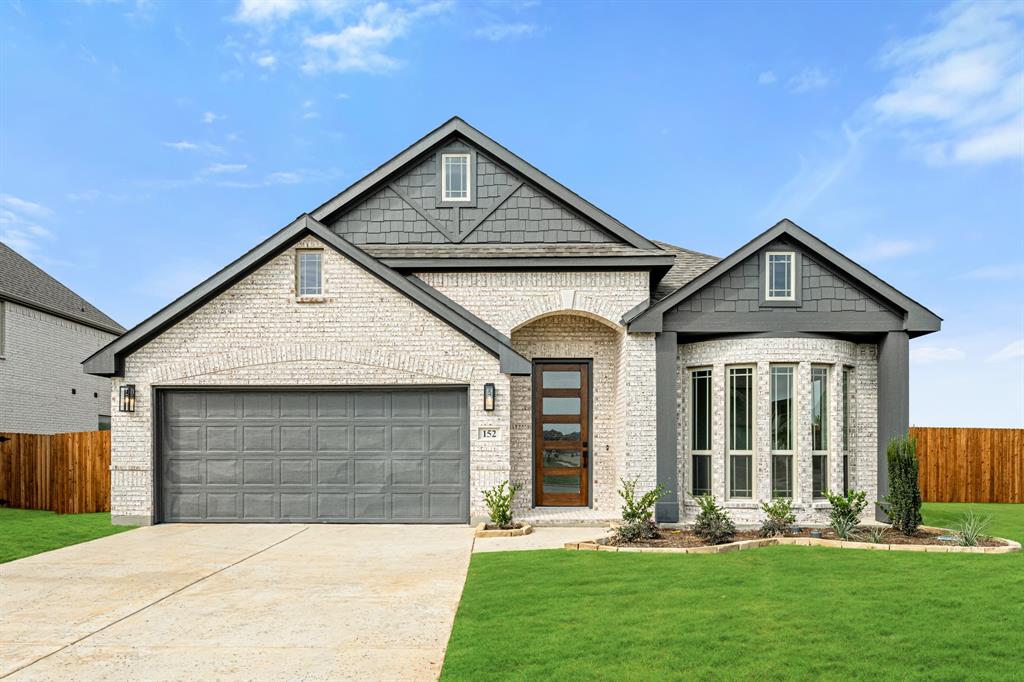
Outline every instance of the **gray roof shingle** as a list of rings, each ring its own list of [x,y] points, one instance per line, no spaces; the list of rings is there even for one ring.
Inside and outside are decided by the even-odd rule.
[[[664,276],[658,284],[655,291],[654,300],[660,300],[675,291],[695,278],[721,260],[717,257],[676,246],[665,242],[655,241],[658,246],[676,256],[674,265]]]
[[[0,241],[0,298],[18,302],[82,324],[118,335],[124,333],[124,328],[86,300],[65,286],[4,243]]]

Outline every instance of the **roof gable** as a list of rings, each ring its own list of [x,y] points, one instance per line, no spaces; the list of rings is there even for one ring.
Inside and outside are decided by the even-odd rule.
[[[734,312],[739,313],[755,312],[759,299],[759,254],[773,244],[784,244],[802,253],[806,264],[799,277],[803,294],[798,309],[813,312],[840,312],[891,313],[902,319],[903,326],[912,336],[938,330],[941,318],[858,265],[789,220],[784,219],[724,259],[713,265],[690,281],[644,310],[633,314],[627,321],[630,331],[662,331],[662,317],[671,310],[682,310],[694,313]]]
[[[458,118],[453,118],[312,212],[312,216],[356,244],[495,243],[624,243],[640,249],[658,249],[655,245]],[[439,203],[438,165],[441,153],[471,153],[472,200],[460,205]]]
[[[309,215],[304,214],[250,251],[114,341],[98,351],[83,363],[86,373],[107,376],[122,375],[124,358],[131,353],[308,235],[312,235],[448,324],[500,360],[501,371],[511,374],[530,374],[530,362],[513,350],[509,339],[467,311],[455,305],[427,285],[412,281],[339,237]]]
[[[0,298],[12,301],[113,334],[124,333],[124,328],[97,308],[5,244],[0,241]]]

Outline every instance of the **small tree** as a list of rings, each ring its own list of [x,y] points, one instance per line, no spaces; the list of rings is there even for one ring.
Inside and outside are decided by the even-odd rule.
[[[522,484],[509,484],[508,481],[503,481],[499,485],[483,491],[484,500],[488,510],[491,523],[499,528],[506,529],[513,527],[512,503],[516,494],[521,488]]]
[[[652,539],[658,537],[658,531],[657,526],[652,517],[652,510],[658,500],[665,496],[669,492],[660,484],[637,499],[636,494],[637,479],[630,481],[621,479],[622,488],[617,492],[624,501],[621,515],[623,523],[614,530],[616,539],[626,542],[633,542],[639,539]]]
[[[829,524],[839,537],[843,539],[850,539],[860,520],[860,517],[867,505],[866,492],[862,491],[851,490],[847,495],[826,490],[826,496],[831,506],[829,514]]]
[[[696,498],[700,510],[694,525],[694,534],[713,545],[726,543],[732,540],[736,532],[735,526],[727,510],[719,506],[712,495],[704,495]]]
[[[922,521],[921,510],[922,502],[918,479],[919,462],[916,453],[916,440],[910,436],[898,436],[889,441],[887,452],[889,483],[889,492],[882,507],[890,519],[892,526],[908,536],[913,535]]]
[[[759,532],[762,537],[772,537],[782,535],[788,532],[796,520],[792,507],[792,501],[788,498],[777,498],[770,502],[762,502],[761,509],[766,515]]]

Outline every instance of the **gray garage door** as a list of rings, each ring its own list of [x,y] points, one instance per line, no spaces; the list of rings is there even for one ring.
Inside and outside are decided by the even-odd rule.
[[[468,522],[469,439],[466,389],[431,388],[414,390],[378,390],[340,391],[178,390],[161,392],[158,461],[161,520],[169,522],[434,522]]]

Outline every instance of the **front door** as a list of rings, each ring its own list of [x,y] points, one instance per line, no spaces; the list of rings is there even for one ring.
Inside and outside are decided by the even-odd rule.
[[[533,376],[534,468],[535,502],[536,506],[587,506],[589,502],[588,482],[589,478],[590,366],[588,362],[536,362]]]

